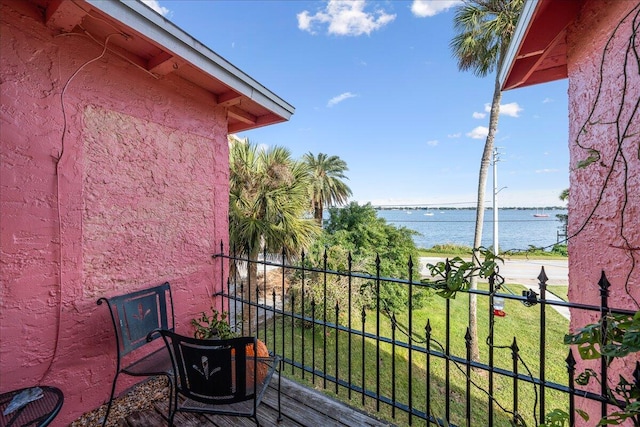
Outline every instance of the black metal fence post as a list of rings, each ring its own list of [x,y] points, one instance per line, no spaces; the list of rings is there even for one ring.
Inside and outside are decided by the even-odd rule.
[[[408,288],[409,286],[408,301],[408,364],[409,368],[408,387],[408,405],[410,409],[409,414],[409,425],[412,425],[413,417],[413,325],[413,263],[411,255],[408,262],[408,273],[409,281]]]
[[[316,354],[315,347],[316,349],[316,337],[315,339],[316,326],[315,322],[316,316],[316,306],[315,297],[313,297],[311,303],[312,316],[313,321],[312,328],[312,367],[311,365],[312,373],[312,383],[315,384],[316,370],[315,356]]]
[[[600,345],[603,346],[606,342],[606,332],[608,329],[607,315],[609,314],[608,307],[608,299],[610,283],[607,279],[604,271],[602,271],[601,277],[598,283],[601,297],[600,310],[600,315],[602,327],[601,340],[602,340]],[[607,367],[608,365],[605,356],[601,356],[600,362],[601,366],[600,379],[601,377],[601,396],[607,396]],[[607,399],[604,399],[601,403],[601,416],[604,417],[607,415]]]
[[[546,308],[547,304],[546,297],[546,290],[548,278],[544,269],[543,265],[537,278],[539,282],[540,296],[540,318],[539,345],[540,363],[539,367],[540,389],[540,419],[543,420],[546,414],[546,389],[545,385],[546,379]]]
[[[569,399],[569,426],[575,426],[575,371],[576,361],[573,355],[572,349],[570,349],[566,360],[568,375]]]
[[[495,320],[494,304],[495,284],[495,274],[492,274],[489,278],[489,290],[490,294],[489,299],[489,331],[487,340],[488,344],[488,393],[489,397],[488,402],[488,425],[493,426],[494,424],[494,403],[493,401],[494,391],[494,331],[493,327]]]
[[[322,321],[323,327],[323,388],[327,389],[327,307],[328,303],[327,296],[327,266],[328,258],[327,251],[325,248],[323,259],[323,323]]]
[[[465,412],[467,427],[471,427],[472,423],[471,408],[471,356],[471,347],[472,339],[469,326],[467,327],[465,336],[466,356],[466,399]]]
[[[361,337],[362,337],[361,360],[361,374],[362,394],[361,392],[362,400],[362,405],[365,406],[366,388],[366,379],[365,381],[366,365],[365,361],[366,359],[366,324],[366,311],[363,306],[361,313],[362,328],[362,332]]]
[[[431,406],[431,345],[431,335],[432,329],[429,318],[425,327],[426,349],[426,379],[425,383],[426,391],[426,406],[425,404],[426,409],[427,419],[430,419],[432,413]]]
[[[382,301],[380,297],[380,258],[377,254],[375,261],[376,277],[375,275],[376,299],[376,372],[376,410],[380,411],[380,338],[380,323],[381,305]]]
[[[335,393],[338,394],[338,387],[339,383],[336,379],[340,378],[339,373],[339,327],[338,329],[339,321],[339,305],[336,299],[335,310],[335,329],[334,327],[335,335],[335,379],[336,377],[335,386]]]
[[[351,252],[349,252],[347,260],[348,262],[348,330],[351,331],[352,329],[352,309],[353,311],[352,302],[352,259]],[[348,380],[349,384],[352,384],[352,333],[348,333]],[[352,394],[352,387],[348,387],[348,397],[350,401]]]
[[[392,334],[391,338],[392,342],[392,379],[391,377],[392,385],[392,418],[395,418],[396,414],[396,406],[397,402],[396,397],[396,332],[397,328],[396,319],[395,313],[393,313],[391,326],[392,330]]]
[[[282,317],[281,321],[282,329],[282,355],[285,355],[285,341],[286,341],[285,337],[286,333],[285,328],[285,299],[286,291],[285,287],[286,267],[285,269],[286,261],[286,253],[283,247],[281,257],[282,262],[281,265],[282,272],[281,283],[281,295]],[[275,310],[275,304],[274,307]],[[293,370],[293,364],[292,367]]]
[[[306,318],[305,301],[305,271],[306,273],[305,264],[305,253],[306,252],[302,251],[301,258],[301,314],[303,318],[302,323],[301,349],[302,349],[301,353],[302,375],[302,379],[306,378],[305,377],[305,350],[305,328],[306,322],[304,319]]]
[[[513,378],[513,425],[518,425],[519,418],[518,402],[519,404],[518,395],[518,370],[519,350],[516,339],[514,336],[512,344],[510,347],[512,354],[512,371],[514,375]]]

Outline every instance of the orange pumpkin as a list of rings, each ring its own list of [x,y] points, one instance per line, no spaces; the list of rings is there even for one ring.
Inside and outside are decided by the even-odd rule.
[[[253,388],[254,363],[253,359],[254,355],[253,346],[251,343],[246,345],[247,368],[246,385],[248,390]],[[257,363],[257,384],[260,384],[266,378],[269,367],[265,362],[259,360]],[[258,358],[269,357],[269,352],[264,342],[258,339],[256,343],[257,355]],[[236,355],[233,348],[231,351],[232,356]]]
[[[259,360],[257,366],[257,383],[260,384],[265,378],[267,376],[268,368],[267,364],[264,362]],[[264,342],[258,339],[256,344],[257,356],[259,358],[265,357],[269,357],[269,352]],[[253,360],[249,359],[247,363],[247,386],[253,386]],[[254,358],[253,345],[250,344],[246,346],[246,352],[247,358]]]

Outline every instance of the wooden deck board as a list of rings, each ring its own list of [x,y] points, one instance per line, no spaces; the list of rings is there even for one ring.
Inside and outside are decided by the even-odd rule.
[[[275,377],[263,398],[262,404],[258,408],[258,418],[262,426],[268,427],[333,426],[337,427],[352,426],[365,426],[380,427],[393,425],[374,418],[327,396],[322,393],[283,377],[281,392],[282,421],[278,423],[277,402],[277,377]],[[248,418],[180,413],[176,413],[173,425],[183,427],[222,427],[255,426],[254,422]],[[136,427],[159,426],[167,424],[167,402],[156,403],[154,410],[149,410],[132,414],[119,424],[124,427]]]

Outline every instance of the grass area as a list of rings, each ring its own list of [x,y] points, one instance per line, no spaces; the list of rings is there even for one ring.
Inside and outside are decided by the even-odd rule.
[[[432,350],[443,350],[448,347],[451,355],[466,358],[465,338],[468,312],[468,296],[461,293],[455,300],[446,300],[434,296],[424,308],[414,311],[412,319],[412,344],[418,348],[409,352],[407,345],[408,338],[399,331],[407,327],[409,319],[406,314],[397,316],[397,324],[404,326],[394,328],[386,317],[382,316],[378,325],[375,312],[367,312],[363,323],[360,313],[352,317],[352,328],[375,334],[378,328],[382,337],[396,337],[392,344],[352,335],[350,343],[347,332],[320,326],[304,328],[299,322],[277,320],[275,331],[271,324],[267,336],[268,346],[301,364],[314,365],[315,370],[344,379],[374,392],[380,387],[380,394],[389,397],[395,396],[395,401],[423,412],[427,411],[427,390],[429,394],[429,413],[458,425],[465,425],[467,384],[466,367],[431,355],[428,361],[423,350],[426,325],[431,327],[432,340],[437,341],[442,347],[432,342]],[[474,425],[489,425],[488,410],[490,403],[489,394],[495,398],[493,426],[509,426],[515,406],[528,425],[540,424],[539,414],[540,389],[522,380],[515,384],[512,378],[498,374],[493,375],[493,390],[489,392],[490,375],[485,371],[471,371],[469,379],[479,387],[470,386],[471,417]],[[494,366],[510,371],[514,370],[511,346],[517,344],[520,360],[516,367],[520,374],[540,377],[540,352],[539,307],[528,308],[517,302],[508,300],[505,307],[506,317],[494,319]],[[568,329],[568,321],[553,310],[548,310],[545,333],[545,373],[547,381],[564,383],[567,377],[565,361],[568,349],[562,344],[564,335]],[[350,397],[347,388],[326,381],[328,391],[350,404],[400,425],[409,425],[408,415],[403,411],[352,391]],[[489,347],[485,340],[489,333],[487,298],[479,297],[478,302],[480,349],[480,362],[489,363]],[[326,379],[287,365],[284,374],[322,390]],[[567,410],[567,395],[546,389],[546,412],[556,408]],[[411,425],[426,425],[425,421],[414,418]],[[518,294],[523,288],[511,284],[512,289]],[[447,400],[450,405],[450,414],[446,417]],[[449,396],[444,392],[449,381]],[[447,317],[451,323],[447,334]],[[409,403],[409,388],[413,398]]]
[[[568,302],[568,286],[566,285],[548,285],[546,289],[550,292],[554,294],[563,300],[563,301]]]
[[[425,257],[452,257],[459,256],[463,258],[470,258],[472,249],[470,247],[452,244],[435,245],[430,248],[419,248],[419,255]],[[502,253],[500,256],[506,259],[566,259],[566,246],[558,245],[558,249],[553,251],[545,251],[538,248],[531,248],[527,251]]]

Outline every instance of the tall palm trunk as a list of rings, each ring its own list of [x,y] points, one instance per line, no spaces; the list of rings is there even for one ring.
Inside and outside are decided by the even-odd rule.
[[[257,330],[257,326],[259,319],[256,318],[255,307],[250,303],[257,304],[258,302],[258,263],[259,250],[251,250],[248,256],[247,275],[247,279],[243,286],[243,300],[249,302],[244,304],[242,322],[243,320],[243,331],[249,335],[253,334]],[[247,330],[244,329],[246,324]]]
[[[499,73],[496,73],[494,91],[489,122],[489,129],[485,144],[479,172],[476,212],[476,218],[473,248],[478,248],[482,245],[482,241],[484,214],[484,203],[487,177],[493,151],[495,135],[497,128],[501,98],[501,91],[499,77]],[[477,336],[477,298],[475,293],[469,293],[469,325],[471,340],[471,359],[476,361],[479,360],[479,346]],[[470,282],[470,290],[477,290],[478,277],[473,275]],[[478,267],[478,260],[474,257],[474,266]]]
[[[321,228],[323,224],[323,207],[322,203],[314,202],[314,218],[317,223]]]

